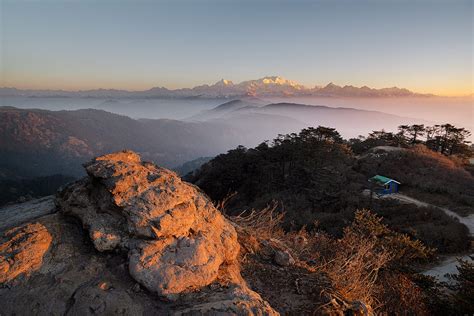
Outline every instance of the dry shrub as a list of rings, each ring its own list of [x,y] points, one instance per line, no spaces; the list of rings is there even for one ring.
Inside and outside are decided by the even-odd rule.
[[[377,242],[375,238],[369,238],[361,236],[352,231],[348,230],[340,240],[338,247],[334,249],[334,253],[331,259],[320,266],[319,269],[327,274],[332,281],[334,286],[342,295],[346,299],[350,301],[362,301],[374,307],[378,304],[374,298],[374,292],[376,287],[380,269],[386,266],[391,259],[391,253],[387,250],[377,249]]]
[[[380,283],[377,290],[378,297],[383,303],[383,313],[391,315],[429,315],[431,314],[428,308],[424,302],[427,300],[422,289],[414,283],[408,275],[401,273],[389,272],[387,271],[380,275]]]
[[[401,273],[398,269],[405,267],[416,260],[422,260],[430,257],[432,250],[405,235],[394,232],[381,223],[382,218],[366,210],[356,211],[354,222],[345,228],[343,238],[336,240],[324,234],[310,234],[308,240],[308,251],[315,262],[315,270],[325,272],[331,280],[335,291],[348,302],[360,301],[370,305],[376,312],[411,311],[416,314],[422,314],[426,312],[422,290],[417,287],[406,274]],[[389,282],[400,282],[395,285]]]
[[[321,257],[321,253],[325,252],[321,247],[324,245],[329,245],[329,241],[333,239],[324,233],[320,234],[315,232],[309,233],[304,226],[303,228],[298,231],[289,232],[285,234],[285,242],[295,256],[302,261],[309,262],[315,262]],[[328,243],[322,242],[319,238],[328,238]]]
[[[229,216],[228,218],[237,230],[239,241],[244,250],[249,253],[255,253],[260,251],[262,242],[270,242],[283,245],[282,239],[283,241],[285,234],[281,226],[282,220],[283,222],[284,213],[278,213],[275,211],[278,205],[274,204],[268,206],[261,210],[257,211],[253,210],[244,212],[236,216]]]
[[[290,252],[296,261],[296,266],[312,273],[326,276],[330,281],[330,287],[321,287],[321,284],[314,284],[314,290],[318,292],[322,300],[329,303],[320,306],[316,313],[352,309],[354,304],[364,307],[373,308],[376,312],[401,314],[405,311],[416,314],[425,314],[426,310],[422,290],[410,279],[409,275],[399,272],[398,268],[404,268],[414,261],[428,258],[432,254],[432,250],[402,234],[394,232],[381,223],[381,219],[367,210],[356,211],[354,222],[344,230],[342,239],[336,239],[325,233],[303,229],[286,233],[280,228],[284,214],[275,212],[276,205],[272,205],[258,212],[252,211],[229,218],[237,230],[244,254],[257,254],[264,257],[271,254],[274,249],[284,249]],[[284,269],[294,269],[289,267]]]
[[[435,151],[430,149],[424,145],[420,144],[413,146],[412,151],[416,154],[422,156],[426,159],[436,160],[439,165],[443,166],[448,169],[454,169],[461,168],[465,164],[465,160],[461,157],[453,156],[447,156]]]
[[[407,235],[394,232],[381,222],[383,218],[378,216],[367,210],[360,210],[355,213],[355,217],[353,223],[344,230],[345,234],[351,233],[368,238],[372,238],[377,241],[376,245],[378,249],[388,249],[392,255],[391,264],[398,267],[404,266],[413,262],[414,261],[422,261],[432,257],[435,251],[434,250],[423,245],[423,243],[418,240],[414,240]]]
[[[390,261],[391,257],[388,251],[377,248],[377,241],[375,236],[365,236],[353,230],[346,230],[343,239],[337,240],[324,233],[316,232],[310,233],[304,228],[298,231],[285,233],[280,227],[282,220],[283,214],[275,214],[275,205],[257,212],[253,211],[236,216],[230,217],[238,232],[241,245],[248,253],[264,253],[268,247],[288,250],[297,260],[299,266],[305,266],[308,270],[326,274],[331,281],[332,287],[324,293],[341,304],[343,302],[361,301],[367,304],[372,304],[376,303],[373,298],[379,271],[383,267]]]

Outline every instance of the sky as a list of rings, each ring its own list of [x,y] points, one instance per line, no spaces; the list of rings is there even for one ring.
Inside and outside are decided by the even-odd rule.
[[[180,88],[213,83],[223,78],[236,82],[276,75],[310,86],[334,83],[378,88],[395,86],[404,87],[417,92],[444,95],[465,95],[473,93],[473,49],[473,0],[393,1],[376,0],[343,1],[261,0],[245,1],[215,0],[134,1],[46,0],[40,1],[0,0],[1,19],[0,86],[34,89],[60,89],[73,90],[103,88],[142,90],[157,86]]]

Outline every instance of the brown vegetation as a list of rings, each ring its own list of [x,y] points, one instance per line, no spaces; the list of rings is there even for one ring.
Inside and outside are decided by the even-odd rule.
[[[355,306],[381,312],[427,314],[428,310],[424,303],[425,298],[422,290],[409,275],[400,270],[416,261],[425,260],[432,255],[432,251],[417,241],[411,239],[407,236],[393,232],[381,223],[381,219],[368,211],[358,211],[353,223],[345,229],[343,237],[336,239],[322,232],[310,232],[303,230],[285,233],[278,225],[282,218],[274,213],[273,208],[268,208],[259,213],[253,212],[247,217],[239,216],[230,218],[237,228],[240,243],[245,251],[242,255],[243,273],[249,283],[253,286],[278,310],[282,311],[286,308],[297,308],[286,312],[310,314],[315,313],[324,313],[344,309],[349,310]],[[276,269],[265,263],[272,259],[277,251],[287,251],[296,259],[295,264],[287,267]],[[282,282],[296,293],[291,294],[280,288]],[[390,285],[386,282],[402,282]]]

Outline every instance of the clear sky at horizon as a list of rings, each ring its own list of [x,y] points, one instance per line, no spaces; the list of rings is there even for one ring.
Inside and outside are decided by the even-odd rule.
[[[212,83],[222,78],[237,82],[272,75],[277,75],[311,86],[332,82],[339,84],[366,85],[377,88],[395,86],[405,87],[418,92],[446,95],[465,95],[473,92],[473,0],[365,1],[227,1],[88,1],[19,1],[1,0],[1,86],[44,89],[72,89],[114,88],[137,90],[160,86],[172,88],[189,87],[205,83]]]

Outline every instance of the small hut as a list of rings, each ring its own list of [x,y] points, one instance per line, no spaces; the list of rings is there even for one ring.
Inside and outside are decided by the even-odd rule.
[[[369,182],[377,187],[371,189],[378,194],[384,195],[387,194],[397,193],[398,191],[398,187],[401,183],[393,179],[384,176],[378,175],[375,176],[369,179]]]

